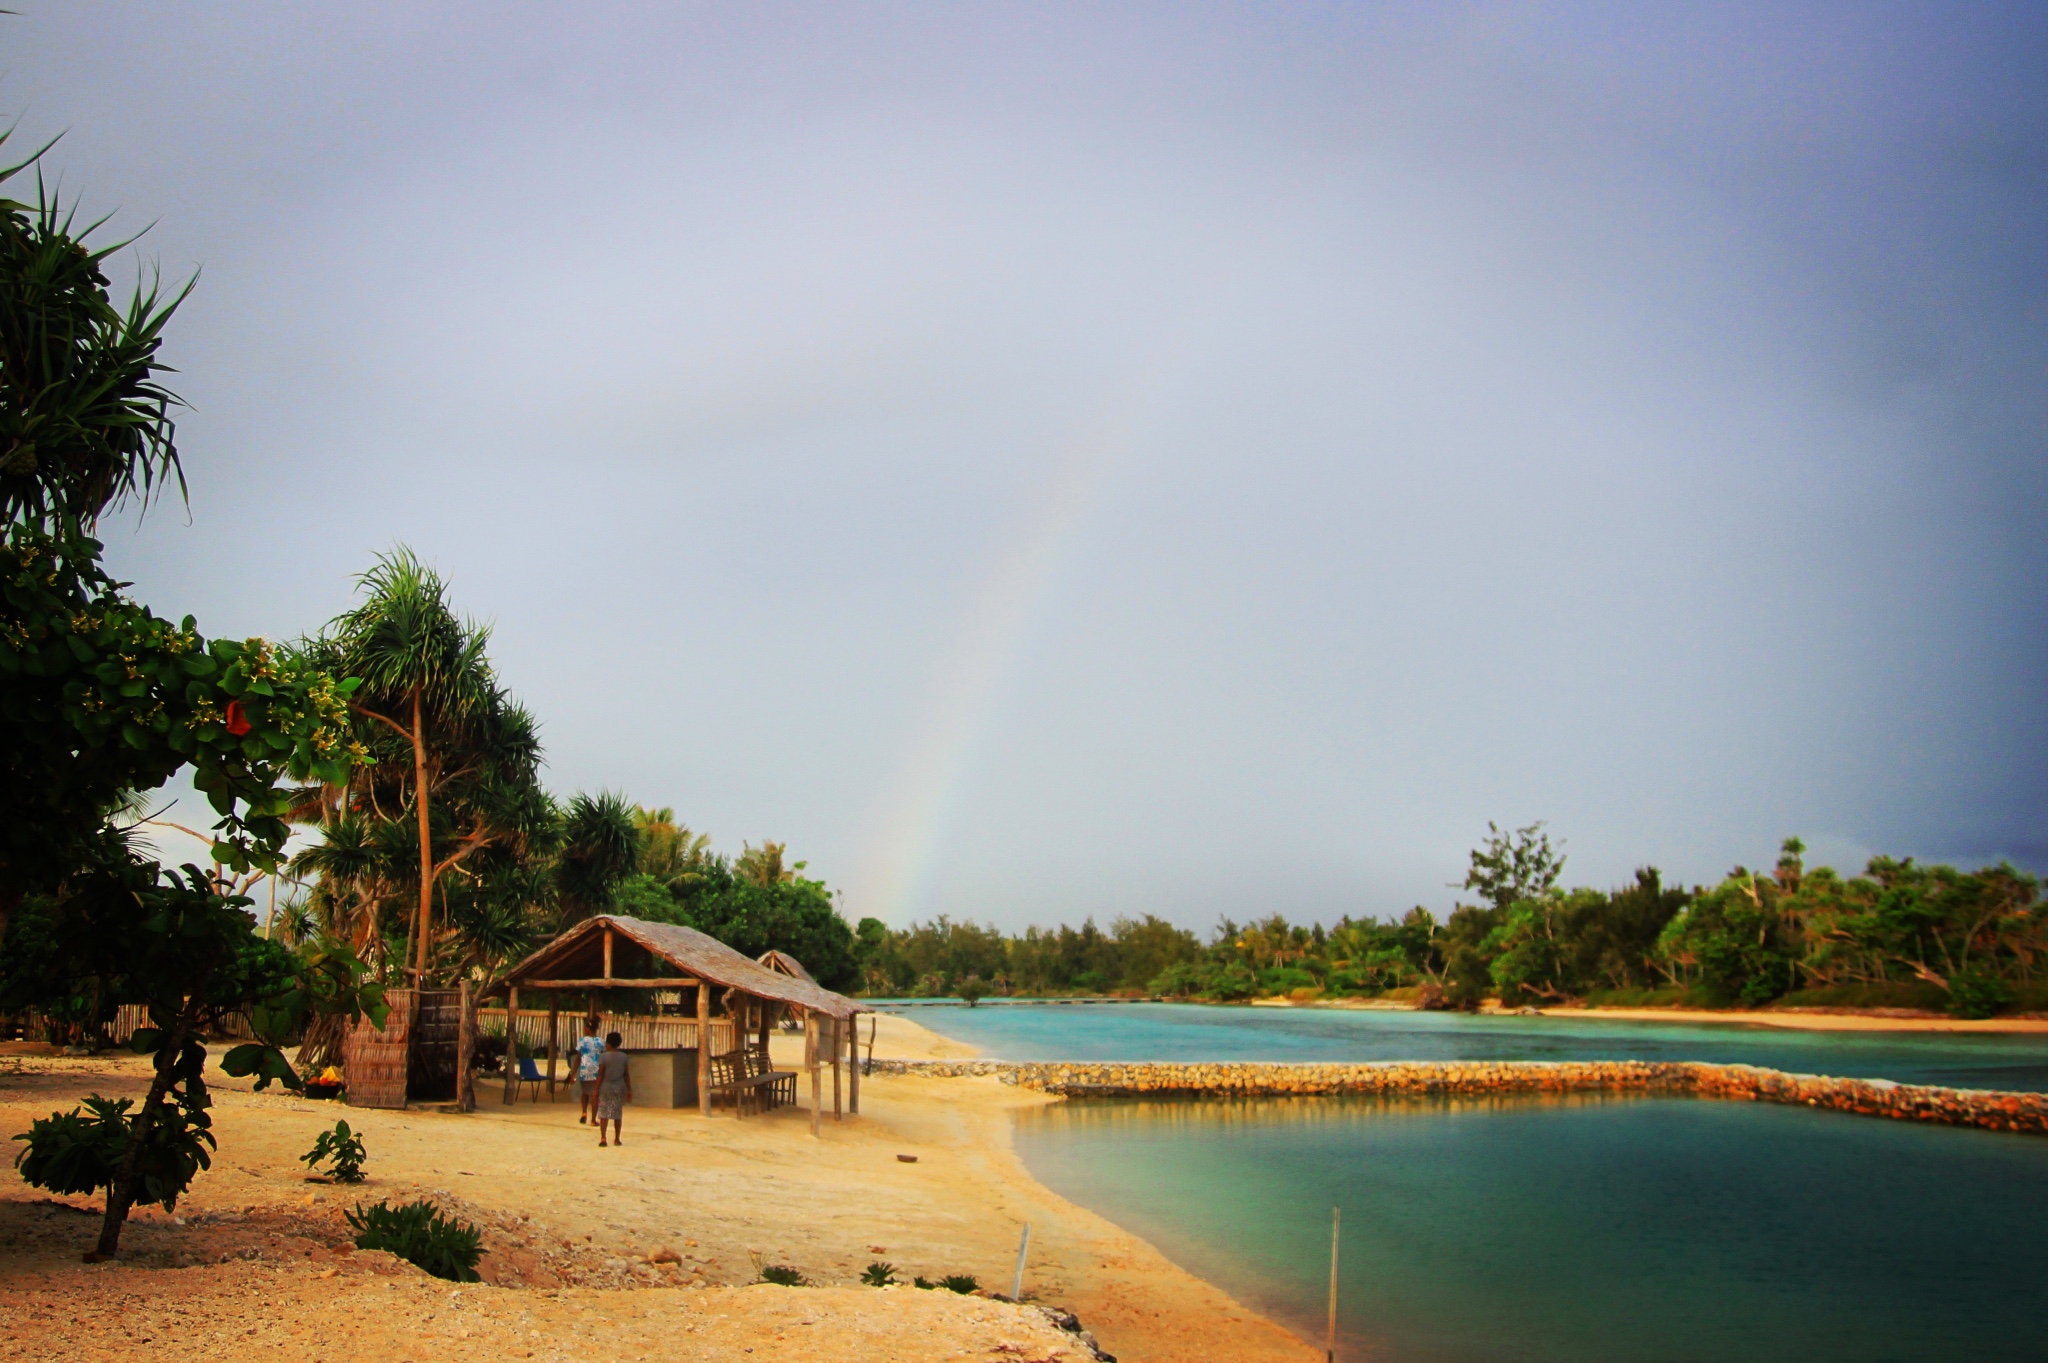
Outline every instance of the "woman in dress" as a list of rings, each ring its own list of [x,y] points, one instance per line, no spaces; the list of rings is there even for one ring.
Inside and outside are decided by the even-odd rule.
[[[606,1146],[606,1123],[611,1123],[613,1139],[608,1144],[622,1144],[622,1110],[632,1097],[628,1058],[620,1048],[622,1037],[615,1030],[605,1037],[605,1050],[598,1060],[596,1115],[601,1147]]]
[[[594,1015],[583,1018],[583,1034],[573,1049],[577,1060],[577,1075],[580,1091],[579,1125],[594,1119],[599,1060],[605,1049],[604,1043],[597,1034],[598,1021]]]

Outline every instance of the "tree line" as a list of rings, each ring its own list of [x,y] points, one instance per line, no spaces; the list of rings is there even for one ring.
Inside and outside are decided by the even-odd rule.
[[[1805,864],[1803,843],[1787,838],[1769,871],[1737,866],[1712,887],[1667,885],[1656,867],[1639,868],[1630,884],[1606,889],[1562,886],[1565,857],[1541,824],[1510,830],[1490,825],[1459,886],[1478,902],[1457,904],[1444,918],[1419,905],[1395,921],[1345,916],[1331,927],[1272,915],[1244,923],[1223,919],[1205,941],[1153,915],[1013,934],[944,917],[893,932],[872,918],[861,922],[856,941],[862,986],[871,995],[1104,993],[1229,1002],[1262,997],[1395,999],[1426,1007],[1476,1008],[1490,998],[1510,1007],[1573,1003],[1620,1005],[1913,1007],[1977,1018],[2005,1010],[2048,1008],[2048,983],[2033,971],[2048,949],[2048,907],[2036,878],[2003,863],[1971,871],[1879,855],[1856,877]]]

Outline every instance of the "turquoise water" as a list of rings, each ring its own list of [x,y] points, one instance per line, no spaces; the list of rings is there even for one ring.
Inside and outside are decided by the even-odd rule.
[[[1340,1359],[1401,1363],[1589,1363],[1880,1363],[1884,1360],[2023,1360],[2048,1356],[2040,1322],[2042,1228],[2048,1225],[2048,1139],[1877,1120],[1778,1105],[1616,1096],[1553,1099],[1066,1102],[1019,1118],[1019,1152],[1042,1182],[1151,1240],[1176,1261],[1321,1344],[1331,1206],[1342,1206]]]
[[[1802,1032],[1742,1023],[1681,1024],[1574,1017],[1483,1016],[1392,1010],[1227,1008],[1167,1004],[1039,1006],[921,1007],[902,1010],[924,1026],[979,1047],[989,1057],[1014,1060],[1315,1061],[1502,1059],[1533,1060],[1625,1059],[1710,1061],[1753,1064],[1794,1072],[1873,1078],[1964,1087],[2048,1091],[2048,1035]]]
[[[1590,1363],[1873,1363],[1880,1360],[2016,1360],[2048,1357],[2037,1308],[2048,1214],[2048,1139],[1886,1121],[1777,1105],[1609,1095],[1473,1099],[1308,1099],[1069,1102],[1019,1117],[1018,1150],[1042,1182],[1149,1239],[1179,1263],[1321,1343],[1331,1206],[1344,1208],[1340,1357],[1397,1363]],[[1967,1087],[2048,1090],[2048,1038],[1914,1033],[1800,1033],[1743,1024],[1675,1024],[1574,1018],[1140,1005],[907,1009],[917,1021],[1002,1059],[1159,1060],[1689,1059]]]

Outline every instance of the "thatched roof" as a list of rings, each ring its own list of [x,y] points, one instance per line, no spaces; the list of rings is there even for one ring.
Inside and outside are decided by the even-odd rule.
[[[776,972],[815,984],[815,978],[795,957],[775,949],[770,949],[757,958],[758,963]]]
[[[614,977],[636,980],[674,973],[801,1009],[844,1019],[868,1010],[855,1001],[821,987],[806,974],[801,978],[772,969],[691,928],[617,915],[601,915],[581,922],[519,963],[502,978],[501,986],[521,986],[533,981],[570,979],[593,980],[602,974],[604,930],[608,925],[614,933]],[[632,959],[621,959],[621,944],[629,944],[624,953]]]

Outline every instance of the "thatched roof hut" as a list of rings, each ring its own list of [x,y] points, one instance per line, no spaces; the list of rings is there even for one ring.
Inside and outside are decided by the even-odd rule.
[[[755,1031],[761,1037],[752,1064],[765,1063],[768,1031],[776,1016],[786,1012],[803,1018],[807,1028],[806,1066],[812,1077],[814,1130],[819,1113],[820,1064],[828,1057],[833,1072],[834,1108],[838,1117],[842,1057],[851,1042],[850,1020],[868,1007],[820,986],[796,960],[776,951],[777,964],[755,961],[696,929],[619,915],[601,915],[577,924],[509,970],[497,987],[508,994],[508,1016],[516,1013],[518,992],[522,988],[592,992],[624,989],[681,991],[687,1000],[693,993],[698,1024],[698,1096],[703,1114],[710,1115],[713,1061],[725,1062],[705,1046],[714,1001],[733,1019],[738,1037]],[[858,1071],[852,1077],[851,1110],[858,1112]]]

